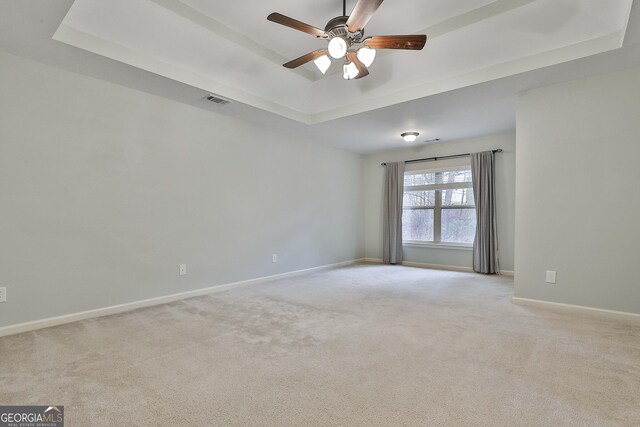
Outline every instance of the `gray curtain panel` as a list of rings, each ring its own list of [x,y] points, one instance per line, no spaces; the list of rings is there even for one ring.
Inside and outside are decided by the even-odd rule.
[[[383,222],[383,262],[387,264],[394,264],[401,263],[403,258],[402,251],[402,213],[404,178],[404,172],[405,166],[404,162],[386,163],[385,178],[384,203]]]
[[[495,183],[495,154],[491,151],[470,154],[474,196],[476,205],[477,224],[473,250],[473,269],[477,272],[487,274],[499,274],[497,230]]]

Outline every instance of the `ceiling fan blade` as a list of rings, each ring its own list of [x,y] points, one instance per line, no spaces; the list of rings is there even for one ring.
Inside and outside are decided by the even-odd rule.
[[[384,0],[358,0],[357,3],[348,19],[346,24],[350,32],[357,32],[362,30],[371,18],[374,13]]]
[[[324,55],[328,55],[328,49],[321,49],[314,51],[310,52],[298,58],[283,64],[283,66],[287,68],[292,69],[296,68],[320,57]]]
[[[270,21],[292,28],[315,36],[324,38],[327,37],[325,32],[322,30],[305,23],[286,16],[279,13],[272,13],[266,18]]]
[[[367,38],[363,41],[363,44],[368,47],[376,49],[393,49],[416,50],[421,50],[425,45],[427,39],[427,35],[386,35],[384,36],[375,36]]]
[[[349,51],[348,53],[347,51],[347,59],[355,64],[355,65],[358,70],[358,74],[355,78],[355,79],[359,79],[368,75],[370,73],[369,72],[366,66],[361,62],[357,56],[356,52]]]

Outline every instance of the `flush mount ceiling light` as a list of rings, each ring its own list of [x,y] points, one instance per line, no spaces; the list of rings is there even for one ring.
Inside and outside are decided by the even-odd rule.
[[[419,133],[417,132],[406,132],[399,135],[405,140],[403,141],[408,142],[410,143],[415,141],[419,135]]]
[[[348,80],[362,78],[369,74],[368,67],[372,65],[376,55],[376,49],[422,50],[426,42],[427,35],[376,36],[364,38],[364,27],[384,0],[358,0],[350,16],[346,16],[346,0],[343,0],[343,15],[330,20],[323,30],[278,13],[271,13],[267,18],[268,20],[312,35],[320,39],[328,40],[327,48],[313,51],[284,64],[284,67],[293,69],[312,61],[324,75],[331,64],[331,59],[340,60],[345,58],[343,68],[343,77]]]

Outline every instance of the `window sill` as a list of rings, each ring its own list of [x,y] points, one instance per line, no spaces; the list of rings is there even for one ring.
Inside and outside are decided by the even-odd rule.
[[[412,241],[404,241],[403,246],[415,247],[432,248],[461,250],[470,251],[474,250],[472,245],[459,244],[451,243],[436,243],[432,242]]]

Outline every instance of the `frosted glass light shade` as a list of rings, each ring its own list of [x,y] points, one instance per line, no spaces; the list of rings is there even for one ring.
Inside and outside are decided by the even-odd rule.
[[[402,133],[401,136],[405,141],[406,142],[410,143],[415,141],[419,135],[419,133],[417,132],[404,132],[406,133]]]
[[[353,62],[349,62],[343,66],[343,75],[344,79],[350,80],[355,78],[358,76],[359,72],[357,68]]]
[[[324,75],[330,66],[331,64],[331,59],[326,55],[324,55],[314,60],[314,63],[322,74]]]
[[[376,50],[371,48],[366,47],[362,47],[362,48],[358,50],[357,55],[358,59],[367,67],[371,66],[375,58],[376,54]]]
[[[347,49],[347,43],[343,38],[339,37],[335,37],[330,40],[328,47],[329,55],[335,59],[339,59],[345,56]]]

